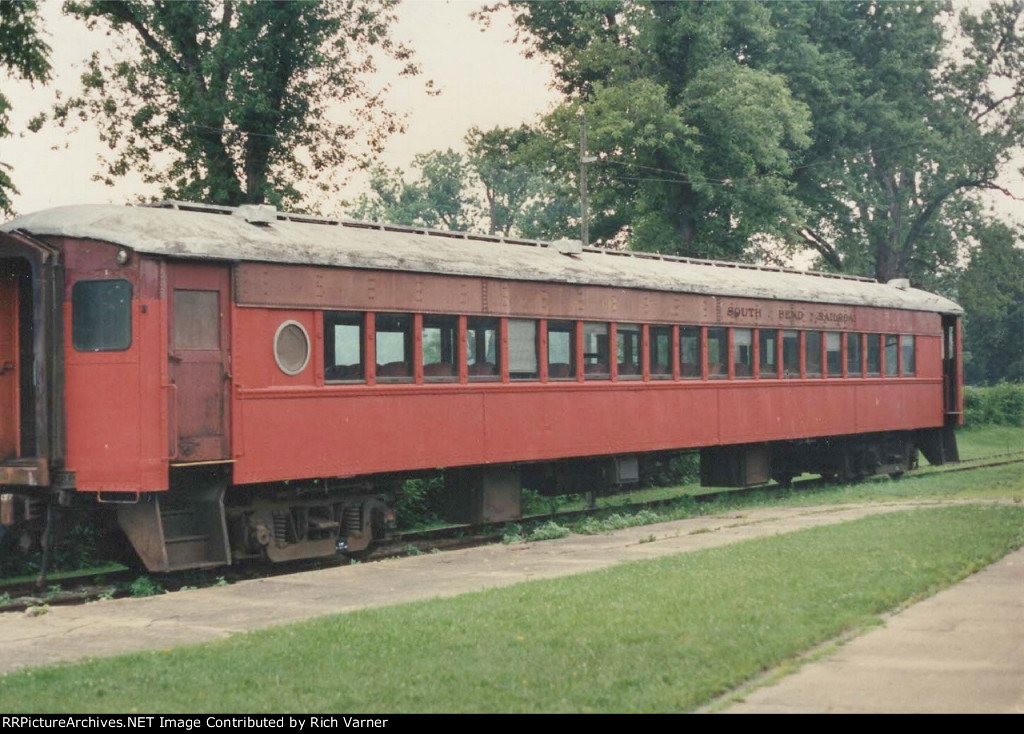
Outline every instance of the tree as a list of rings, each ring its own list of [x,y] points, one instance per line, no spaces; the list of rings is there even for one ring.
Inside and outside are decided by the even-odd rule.
[[[215,2],[120,2],[85,0],[67,5],[91,29],[105,29],[115,44],[108,55],[93,55],[82,78],[82,94],[57,106],[57,116],[62,125],[77,117],[100,120],[101,138],[109,148],[101,179],[109,181],[133,170],[158,186],[165,196],[228,205],[265,202],[294,204],[304,197],[296,182],[314,184],[321,192],[332,191],[343,167],[369,164],[389,135],[401,129],[401,120],[384,106],[383,91],[372,89],[367,78],[380,54],[406,64],[402,73],[417,74],[410,50],[389,36],[397,0],[350,0],[346,2]]]
[[[550,60],[567,102],[544,121],[544,131],[554,139],[550,155],[562,173],[564,192],[578,191],[580,109],[586,112],[588,147],[600,157],[591,167],[591,231],[595,240],[628,239],[633,248],[700,256],[745,257],[747,244],[761,234],[793,239],[792,222],[801,216],[789,180],[797,153],[808,144],[809,112],[803,104],[793,99],[783,77],[747,64],[752,48],[769,43],[773,35],[768,9],[752,3],[653,3],[627,2],[551,3],[511,2],[520,36],[530,54],[538,53]],[[574,230],[580,213],[577,206],[571,221],[562,222],[565,235]]]
[[[963,242],[973,224],[974,196],[983,190],[1003,190],[995,179],[1024,141],[1024,1],[993,2],[977,16],[967,9],[956,18],[948,3],[781,3],[772,7],[779,33],[778,51],[765,63],[786,77],[794,95],[813,110],[813,143],[795,174],[799,196],[809,212],[804,238],[820,255],[823,267],[871,275],[883,281],[907,276],[919,284],[934,285],[936,272],[957,267],[957,242]]]
[[[13,77],[33,82],[46,82],[49,78],[50,66],[48,61],[49,47],[43,40],[39,22],[38,6],[35,1],[16,2],[12,0],[0,0],[0,67]],[[0,161],[0,212],[8,216],[14,214],[9,196],[18,192],[8,172],[10,167]],[[11,108],[8,98],[0,90],[0,139],[11,135],[8,114]]]
[[[370,194],[359,197],[350,215],[364,220],[466,231],[486,231],[490,234],[538,236],[547,203],[552,197],[546,177],[548,145],[533,128],[522,126],[518,128],[495,128],[485,131],[473,127],[466,136],[467,155],[449,149],[421,154],[414,157],[413,168],[419,172],[416,179],[408,182],[400,169],[377,168],[371,173]]]
[[[401,169],[376,168],[372,173],[370,183],[371,193],[360,197],[350,215],[360,220],[383,222],[402,225],[463,231],[471,229],[478,205],[474,197],[469,193],[468,168],[462,155],[450,149],[417,155],[412,166],[420,172],[417,181],[407,182]]]
[[[965,242],[979,192],[1000,190],[997,177],[1024,142],[1024,0],[996,0],[985,8],[954,14],[949,3],[847,2],[647,2],[603,0],[599,2],[534,3],[509,1],[525,52],[549,59],[567,104],[545,122],[564,177],[572,180],[579,165],[571,145],[579,139],[575,106],[586,108],[590,148],[603,154],[591,181],[596,236],[606,239],[625,232],[632,247],[722,257],[770,257],[763,244],[811,247],[825,268],[871,275],[883,280],[905,275],[927,287],[943,269],[956,269],[958,243]]]
[[[993,384],[1001,380],[1024,381],[1024,248],[1024,232],[1015,231],[1004,223],[988,221],[977,224],[972,233],[979,245],[971,253],[970,262],[960,278],[959,299],[966,312],[964,328],[965,381],[971,384]]]
[[[544,186],[544,166],[537,154],[547,147],[538,138],[538,132],[525,125],[515,128],[496,127],[485,132],[474,126],[464,139],[468,147],[468,164],[483,186],[488,224],[488,233],[509,236],[513,229],[521,229],[523,225],[521,219],[526,206],[539,197]]]

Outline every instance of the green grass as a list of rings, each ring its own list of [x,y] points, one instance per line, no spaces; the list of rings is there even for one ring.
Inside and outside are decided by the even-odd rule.
[[[1015,426],[1001,425],[987,425],[962,429],[957,432],[957,439],[961,459],[972,459],[1002,453],[1024,453],[1024,428]]]
[[[773,485],[758,491],[746,493],[725,493],[711,502],[695,503],[685,494],[680,494],[654,509],[635,510],[635,514],[644,516],[648,522],[665,521],[701,515],[710,515],[756,508],[781,507],[807,507],[870,502],[895,502],[912,501],[937,502],[951,500],[1000,500],[1024,503],[1024,464],[1010,464],[976,469],[969,472],[936,473],[907,476],[897,480],[882,478],[850,484],[818,486],[807,489],[782,489]],[[627,525],[621,524],[603,527],[601,517],[587,518],[572,525],[574,532],[584,533],[608,531]],[[628,517],[628,510],[620,508],[619,513]]]
[[[670,488],[652,488],[601,498],[597,504],[604,512],[575,521],[558,520],[579,535],[609,532],[617,529],[702,515],[710,515],[756,508],[780,507],[823,506],[847,503],[966,500],[1007,500],[1024,503],[1024,464],[972,468],[970,472],[943,473],[928,469],[896,480],[880,477],[851,484],[837,484],[796,489],[783,489],[774,484],[752,492],[724,492],[713,501],[696,503],[692,495],[714,491],[695,485]],[[1024,457],[1024,449],[1013,454],[1015,442],[1024,441],[1024,429],[1002,426],[986,426],[961,432],[958,436],[962,458],[971,459],[1012,452],[997,461]],[[509,542],[526,539],[538,522],[526,519],[505,530]],[[651,507],[631,508],[628,504],[642,501],[661,503]],[[563,512],[579,509],[567,501],[562,506]]]
[[[119,572],[128,569],[123,564],[111,562],[91,568],[79,570],[48,572],[46,576],[47,584],[85,577]],[[37,572],[29,575],[17,576],[5,579],[5,583],[12,585],[30,583],[34,582],[38,576]]]
[[[727,493],[715,501],[695,506],[683,502],[684,512],[662,511],[664,518],[684,517],[693,512],[705,514],[723,510],[765,505],[796,506],[808,504],[919,499],[925,500],[987,498],[1024,500],[1024,469],[1019,464],[978,470],[969,474],[952,474],[947,477],[931,476],[924,482],[924,476],[909,476],[897,481],[882,478],[849,485],[837,485],[805,491],[787,491],[771,485],[761,492],[730,497]],[[997,454],[1013,454],[1002,459],[1024,458],[1024,428],[1011,426],[988,425],[957,431],[957,439],[961,459],[967,461]],[[679,487],[644,489],[603,498],[598,503],[600,507],[622,507],[630,502],[649,501],[666,501],[713,491],[697,484]],[[922,456],[922,466],[927,465]]]
[[[1014,473],[1024,475],[1024,469],[1011,469],[996,474],[1008,481],[998,480],[990,495],[986,489],[989,475],[979,475],[974,485],[965,488],[963,480],[927,485],[910,483],[897,485],[884,478],[848,486],[817,488],[810,492],[789,492],[771,484],[762,492],[744,496],[730,497],[726,492],[721,499],[705,504],[695,505],[684,498],[719,491],[715,488],[703,487],[697,482],[679,486],[629,489],[598,497],[595,506],[608,511],[607,516],[644,511],[629,509],[632,504],[657,502],[666,503],[657,511],[661,520],[682,518],[696,513],[703,514],[752,506],[818,504],[837,501],[856,501],[956,498],[982,497],[1005,498],[1024,498],[1024,484],[1011,481]],[[1024,428],[1004,425],[985,425],[958,430],[957,438],[961,459],[968,461],[997,454],[1017,454],[1017,458],[1024,457]],[[523,525],[531,527],[531,516],[536,513],[545,519],[552,512],[565,513],[580,512],[588,507],[583,494],[552,497],[534,497],[525,515]],[[446,527],[442,522],[415,528],[421,530]],[[585,532],[595,532],[593,525],[602,521],[598,517]],[[928,471],[927,464],[922,455],[921,464]],[[604,530],[614,530],[613,525]]]
[[[359,612],[239,636],[223,642],[17,673],[0,679],[0,710],[93,712],[482,711],[548,712],[689,711],[825,640],[875,622],[880,613],[954,582],[1024,543],[1024,507],[968,505],[899,512],[703,551],[628,564],[551,581],[539,581],[452,598]]]

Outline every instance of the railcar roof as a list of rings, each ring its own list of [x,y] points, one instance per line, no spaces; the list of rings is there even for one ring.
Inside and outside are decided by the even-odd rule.
[[[146,254],[183,258],[331,266],[591,285],[737,297],[880,307],[958,314],[963,310],[954,302],[926,291],[878,283],[872,280],[724,262],[694,260],[590,248],[574,254],[563,254],[551,243],[361,223],[285,214],[272,215],[266,224],[249,223],[238,209],[168,202],[162,208],[107,205],[83,205],[54,208],[16,218],[0,226],[0,231],[19,231],[31,235],[82,238],[108,242]]]

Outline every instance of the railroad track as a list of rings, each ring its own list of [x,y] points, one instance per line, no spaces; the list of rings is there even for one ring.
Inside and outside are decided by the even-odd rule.
[[[503,531],[513,523],[501,522],[477,526],[461,525],[398,533],[389,541],[375,546],[373,550],[356,558],[344,556],[297,561],[275,565],[249,564],[207,571],[193,571],[160,575],[157,593],[228,584],[248,579],[270,577],[354,563],[375,562],[397,557],[445,551],[503,541]],[[40,589],[34,581],[20,580],[11,583],[0,578],[0,612],[43,610],[50,606],[87,603],[103,599],[144,595],[130,588],[133,579],[148,578],[143,571],[126,567],[115,569],[106,565],[100,579],[94,570],[84,570],[47,580]],[[644,501],[629,502],[616,506],[592,507],[530,516],[514,523],[522,527],[540,525],[554,520],[564,526],[595,516],[670,508],[688,500],[704,505],[725,498],[738,498],[776,489],[777,484],[743,489],[724,490]],[[963,472],[1024,462],[1021,452],[1008,452],[963,460],[958,464],[942,467],[925,467],[908,472],[906,476],[933,476],[938,474]],[[793,481],[787,492],[805,492],[827,489],[835,484],[818,478]],[[881,477],[862,481],[886,480]]]

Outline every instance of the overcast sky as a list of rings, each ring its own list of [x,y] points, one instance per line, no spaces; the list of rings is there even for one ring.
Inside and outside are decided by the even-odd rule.
[[[541,61],[524,59],[521,48],[510,44],[513,33],[507,16],[497,18],[486,32],[468,16],[484,4],[467,0],[403,0],[394,36],[411,44],[423,69],[422,77],[398,78],[394,68],[382,70],[379,82],[392,85],[391,108],[407,114],[408,132],[392,139],[381,163],[408,169],[414,154],[436,149],[460,148],[466,131],[472,127],[512,126],[532,121],[552,107],[558,97],[550,88],[550,71]],[[90,179],[97,170],[96,155],[99,144],[94,130],[85,128],[72,135],[51,126],[36,134],[24,132],[24,121],[50,106],[55,90],[75,90],[81,70],[80,62],[105,41],[102,33],[87,33],[80,23],[61,16],[62,0],[40,0],[52,50],[53,80],[46,88],[4,80],[4,89],[14,107],[11,117],[16,136],[0,140],[0,160],[13,166],[12,176],[21,193],[13,198],[18,213],[72,203],[126,203],[141,195],[156,196],[159,192],[128,176],[111,188]],[[1000,214],[1024,221],[1024,203],[999,195],[986,197]],[[365,187],[365,178],[356,176],[340,196],[353,200]],[[1002,181],[1020,197],[1024,180],[1015,170]],[[425,94],[423,81],[431,78],[442,93],[434,98]],[[958,4],[974,3],[986,0],[959,0]]]
[[[415,153],[461,146],[463,136],[472,127],[512,126],[533,121],[553,104],[557,96],[550,89],[550,74],[542,63],[525,59],[520,49],[509,43],[513,34],[508,22],[497,21],[486,31],[468,16],[484,4],[465,0],[405,0],[399,8],[400,20],[393,35],[410,43],[424,72],[419,78],[403,79],[393,75],[393,69],[382,71],[380,82],[391,84],[390,107],[407,114],[408,132],[392,139],[381,162],[407,169]],[[81,24],[60,15],[61,0],[41,0],[52,53],[53,80],[46,88],[4,80],[4,89],[14,107],[11,124],[16,136],[0,140],[0,160],[14,167],[11,174],[21,194],[13,197],[16,212],[25,213],[52,206],[87,203],[124,203],[142,195],[159,193],[128,177],[112,187],[90,180],[98,168],[95,157],[100,144],[93,129],[84,128],[72,135],[51,126],[36,134],[25,132],[24,122],[49,106],[57,89],[74,90],[81,71],[80,62],[103,43],[103,34],[86,32]],[[363,179],[355,178],[342,196],[353,197],[363,189]],[[429,77],[442,92],[436,97],[426,95],[423,82]]]

